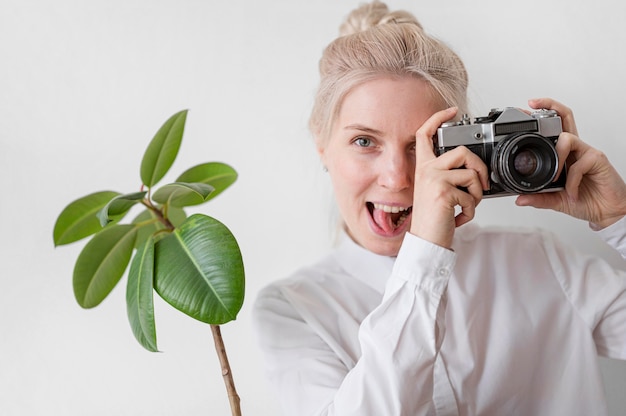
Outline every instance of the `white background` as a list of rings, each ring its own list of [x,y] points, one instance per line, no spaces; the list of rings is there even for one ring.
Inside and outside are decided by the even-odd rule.
[[[261,287],[320,257],[331,243],[332,228],[330,191],[307,130],[307,120],[317,79],[317,63],[323,47],[335,37],[341,20],[359,2],[328,0],[213,1],[199,0],[0,0],[0,379],[0,415],[228,415],[229,409],[209,328],[175,310],[156,297],[156,321],[160,353],[147,353],[134,339],[127,322],[124,297],[125,279],[97,309],[83,310],[74,301],[71,280],[73,264],[84,242],[53,248],[52,231],[56,217],[70,201],[94,191],[109,189],[125,193],[139,190],[139,163],[149,140],[169,115],[190,108],[185,139],[168,180],[192,165],[208,161],[223,161],[235,167],[241,176],[231,189],[197,210],[217,218],[229,226],[240,242],[247,273],[246,301],[238,319],[222,328],[245,415],[276,415],[279,408],[264,378],[250,317],[253,301]],[[607,0],[523,1],[389,1],[391,8],[405,8],[415,13],[428,31],[451,45],[465,61],[470,75],[470,97],[477,116],[493,107],[526,106],[527,98],[552,95],[574,109],[582,139],[605,151],[622,175],[626,175],[626,141],[623,134],[626,61],[626,15],[623,2]],[[587,224],[550,212],[514,207],[512,197],[482,202],[476,222],[536,226],[551,229],[576,246],[604,257],[622,269],[625,263],[587,230]],[[602,359],[612,415],[625,413],[626,364]]]

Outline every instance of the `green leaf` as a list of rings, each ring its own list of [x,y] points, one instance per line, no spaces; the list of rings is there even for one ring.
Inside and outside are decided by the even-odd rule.
[[[212,186],[202,183],[189,183],[178,182],[166,185],[159,189],[153,194],[152,199],[157,202],[163,204],[169,203],[167,204],[177,207],[182,207],[196,205],[204,203],[214,189]]]
[[[150,237],[146,242],[137,252],[131,262],[128,278],[126,296],[128,318],[134,335],[138,342],[146,349],[153,352],[157,352],[156,329],[154,317],[153,286],[154,258],[154,240]]]
[[[73,281],[74,293],[78,303],[85,308],[91,308],[96,306],[105,299],[121,278],[128,264],[133,251],[136,234],[136,226],[128,224],[121,225],[117,224],[103,230],[95,235],[85,246],[79,255],[74,270]]]
[[[182,140],[188,110],[183,110],[171,116],[161,127],[154,136],[144,154],[141,165],[140,172],[141,180],[146,186],[151,187],[163,178],[172,165],[178,153]]]
[[[191,216],[173,233],[156,243],[155,260],[155,287],[160,296],[178,310],[202,322],[219,325],[234,320],[243,303],[245,287],[243,262],[238,244],[228,228],[218,221],[205,215],[197,214]]]
[[[130,209],[134,205],[140,202],[147,193],[145,191],[117,196],[112,199],[98,212],[97,216],[102,227],[106,226],[109,223],[116,219],[121,219]]]
[[[134,224],[138,226],[137,235],[135,246],[137,249],[145,243],[148,238],[158,232],[166,229],[165,225],[160,221],[158,220],[156,215],[152,210],[146,209],[139,214],[132,222]],[[167,215],[168,215],[168,219],[174,227],[179,227],[184,222],[187,217],[186,213],[182,208],[174,207],[169,207]]]
[[[53,238],[55,246],[68,244],[79,240],[89,236],[101,230],[102,227],[97,217],[97,213],[113,198],[120,194],[112,191],[100,191],[75,200],[65,207],[57,219],[54,227]]]
[[[211,185],[215,190],[207,199],[207,201],[214,198],[236,181],[238,174],[231,166],[220,162],[210,162],[204,164],[198,165],[191,168],[182,173],[176,180],[177,182],[198,183],[205,183]]]

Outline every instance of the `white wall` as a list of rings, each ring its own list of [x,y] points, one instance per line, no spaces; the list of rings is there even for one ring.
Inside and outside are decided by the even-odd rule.
[[[228,415],[228,406],[208,327],[190,319],[156,299],[159,354],[146,353],[135,341],[127,323],[124,299],[124,280],[98,308],[83,311],[73,300],[71,281],[73,265],[83,243],[53,249],[52,228],[57,215],[69,201],[96,190],[136,191],[140,185],[138,169],[144,149],[158,127],[169,115],[184,108],[190,109],[184,143],[169,179],[193,164],[214,160],[231,163],[241,174],[233,188],[199,210],[220,219],[231,228],[240,241],[247,272],[247,298],[238,320],[222,327],[245,415],[275,415],[278,408],[264,379],[251,325],[250,308],[260,287],[319,257],[330,243],[329,190],[305,127],[317,78],[317,62],[323,47],[333,39],[341,19],[358,1],[317,0],[226,1],[182,0],[57,0],[0,0],[0,375],[0,415]],[[427,29],[454,47],[464,58],[471,76],[471,97],[478,114],[499,106],[525,106],[527,97],[555,96],[575,109],[582,138],[606,152],[622,175],[626,176],[626,141],[623,136],[626,59],[626,15],[622,1],[582,0],[505,2],[492,0],[478,2],[389,0],[390,6],[414,11]],[[625,263],[588,232],[585,224],[553,213],[515,207],[510,197],[484,202],[480,207],[477,222],[503,224],[529,224],[550,228],[584,250],[595,252],[623,269]],[[602,361],[613,415],[625,410],[626,364]]]

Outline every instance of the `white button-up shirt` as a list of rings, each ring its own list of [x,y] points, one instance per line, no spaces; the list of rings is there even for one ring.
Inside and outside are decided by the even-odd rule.
[[[600,415],[608,413],[596,355],[626,360],[626,273],[610,267],[605,261],[578,252],[560,243],[549,233],[525,230],[483,229],[470,224],[457,229],[452,252],[407,233],[397,258],[379,256],[367,251],[347,238],[323,260],[263,289],[255,304],[255,325],[266,360],[267,371],[286,415],[373,415]],[[626,218],[598,233],[626,259]]]

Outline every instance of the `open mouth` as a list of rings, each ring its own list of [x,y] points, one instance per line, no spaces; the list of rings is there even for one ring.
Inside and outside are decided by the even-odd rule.
[[[412,207],[390,206],[371,202],[367,202],[366,204],[374,224],[378,229],[382,230],[385,235],[394,235],[405,224],[407,219],[409,218],[412,211]]]

